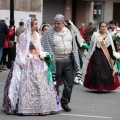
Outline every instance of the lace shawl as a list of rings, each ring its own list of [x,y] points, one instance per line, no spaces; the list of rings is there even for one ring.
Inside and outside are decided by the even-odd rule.
[[[21,64],[25,64],[25,61],[27,57],[27,55],[29,51],[29,47],[31,38],[30,39],[31,31],[31,18],[29,18],[26,20],[25,31],[20,35],[19,40],[19,41],[16,46],[16,56],[15,61],[13,67],[12,76],[10,86],[8,93],[9,98],[11,102],[11,106],[12,110],[15,110],[18,98],[19,98],[19,86],[21,78],[21,74],[22,70],[20,66]],[[37,42],[35,45],[36,48],[39,52],[39,54],[42,50],[43,52],[43,49],[40,43],[40,37],[38,33],[36,31],[35,33],[37,37],[36,43]],[[46,71],[47,70],[47,66],[45,62],[44,63],[44,70],[42,71]]]

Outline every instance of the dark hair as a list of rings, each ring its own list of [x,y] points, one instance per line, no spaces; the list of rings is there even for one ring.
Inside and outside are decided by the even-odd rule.
[[[93,26],[93,24],[94,23],[90,22],[89,21],[88,26]]]
[[[45,22],[43,22],[40,27],[39,30],[42,30],[42,28],[44,24],[48,24]]]
[[[114,20],[112,20],[108,23],[111,24],[117,25],[116,24],[118,23]]]
[[[24,22],[22,21],[20,22],[19,23],[20,26],[24,25]]]
[[[100,22],[99,25],[99,30],[101,26],[101,24],[105,23],[103,24],[106,24],[107,27],[107,25],[106,22]]]
[[[5,23],[5,20],[0,20],[0,21]]]
[[[70,20],[65,20],[66,23],[69,27],[71,25],[69,21]]]
[[[41,30],[43,31],[46,26],[50,27],[50,26],[46,24],[42,26]]]
[[[38,21],[37,20],[36,18],[31,18],[31,27],[34,25],[34,21]]]

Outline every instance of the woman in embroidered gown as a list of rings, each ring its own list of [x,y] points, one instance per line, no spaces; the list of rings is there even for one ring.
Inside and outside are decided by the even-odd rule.
[[[105,90],[114,90],[119,87],[120,84],[117,75],[115,74],[114,67],[114,63],[116,59],[116,56],[114,56],[114,53],[116,53],[113,43],[112,38],[108,32],[106,28],[106,23],[102,22],[99,25],[99,30],[92,35],[91,41],[90,48],[86,57],[85,66],[83,67],[84,69],[83,73],[84,81],[84,85],[86,88],[100,90],[98,91]]]
[[[40,43],[40,39],[39,35],[36,31],[37,26],[38,28],[38,23],[37,19],[32,18],[28,18],[26,22],[26,27],[25,31],[21,34],[19,38],[19,42],[17,46],[17,52],[15,61],[13,67],[10,71],[5,85],[4,94],[3,107],[8,114],[13,114],[32,115],[45,115],[55,113],[61,110],[61,105],[57,95],[57,93],[54,86],[52,80],[52,76],[49,80],[49,82],[47,81],[48,79],[48,67],[45,61],[40,59],[40,55],[43,53],[42,48]]]

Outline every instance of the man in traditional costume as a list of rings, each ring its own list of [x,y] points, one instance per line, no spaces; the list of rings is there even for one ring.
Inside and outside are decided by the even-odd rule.
[[[78,76],[81,77],[80,66],[80,62],[79,58],[77,45],[74,32],[73,30],[66,26],[65,27],[64,21],[65,23],[64,16],[60,14],[59,14],[55,16],[54,21],[54,26],[52,27],[43,34],[41,42],[44,50],[49,52],[53,55],[54,61],[53,77],[56,79],[57,83],[56,87],[59,95],[59,85],[61,78],[64,84],[64,86],[61,101],[62,107],[65,111],[70,112],[71,110],[71,109],[68,105],[69,101],[70,102],[72,91],[73,86],[74,82],[74,70],[76,70]]]

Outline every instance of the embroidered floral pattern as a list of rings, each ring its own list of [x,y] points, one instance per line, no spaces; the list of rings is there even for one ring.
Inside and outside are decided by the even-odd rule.
[[[31,58],[27,57],[25,66],[23,70],[22,71],[21,79],[20,84],[19,93],[18,108],[18,110],[16,106],[16,111],[11,111],[10,107],[11,107],[9,98],[8,97],[8,93],[11,76],[12,70],[10,72],[8,76],[8,78],[5,86],[4,101],[3,107],[5,108],[7,112],[13,114],[19,112],[17,113],[28,114],[48,114],[57,112],[61,110],[61,105],[55,89],[55,86],[52,84],[48,85],[46,81],[47,77],[47,69],[46,71],[42,71],[44,66],[42,61],[38,59],[37,60],[34,56]]]

